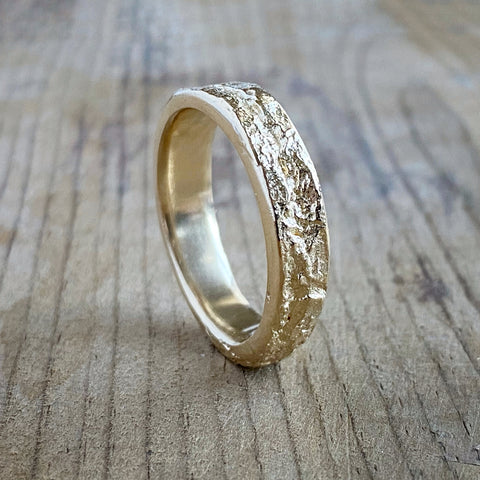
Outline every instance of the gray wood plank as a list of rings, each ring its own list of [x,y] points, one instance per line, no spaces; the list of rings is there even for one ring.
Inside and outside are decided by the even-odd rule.
[[[466,0],[456,2],[292,0],[202,1],[110,0],[96,3],[76,0],[69,2],[0,2],[0,375],[0,478],[77,478],[380,479],[391,478],[474,479],[480,476],[480,407],[480,272],[477,259],[480,240],[479,6]],[[253,371],[230,363],[214,349],[189,310],[174,279],[157,226],[153,173],[153,134],[163,104],[176,88],[228,80],[250,80],[262,84],[284,105],[302,135],[319,172],[326,199],[332,244],[331,279],[326,307],[309,341],[280,364]],[[254,198],[239,158],[221,135],[214,145],[214,186],[222,237],[240,286],[254,305],[262,306],[265,270],[263,237]]]

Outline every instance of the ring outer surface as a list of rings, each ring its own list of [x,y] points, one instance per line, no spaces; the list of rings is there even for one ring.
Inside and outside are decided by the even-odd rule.
[[[322,309],[327,287],[329,259],[329,234],[323,197],[316,170],[304,144],[288,115],[272,96],[256,84],[231,82],[195,88],[180,89],[171,96],[162,113],[155,139],[155,172],[157,208],[161,230],[177,279],[192,311],[217,348],[233,362],[250,367],[257,367],[277,362],[288,355],[308,338]],[[256,197],[264,231],[267,262],[267,288],[262,319],[258,327],[245,341],[235,342],[212,322],[185,278],[172,247],[172,235],[165,218],[161,191],[163,187],[159,167],[164,135],[175,116],[184,109],[200,110],[220,127],[234,146],[246,169]]]

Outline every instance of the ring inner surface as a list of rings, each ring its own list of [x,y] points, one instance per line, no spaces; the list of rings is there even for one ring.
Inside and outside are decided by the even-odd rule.
[[[164,131],[159,152],[159,173],[158,184],[162,207],[167,226],[170,243],[178,266],[188,287],[187,295],[194,295],[207,314],[207,318],[201,318],[204,323],[212,322],[228,337],[224,339],[230,342],[240,342],[246,340],[260,324],[261,315],[253,309],[238,287],[222,244],[214,206],[212,190],[212,146],[216,125],[214,121],[199,110],[188,108],[180,111],[169,121]]]

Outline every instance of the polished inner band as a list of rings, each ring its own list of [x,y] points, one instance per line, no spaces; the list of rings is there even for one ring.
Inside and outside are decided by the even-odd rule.
[[[162,191],[165,208],[165,215],[169,232],[173,232],[171,244],[178,264],[189,287],[214,324],[230,337],[230,342],[243,342],[260,323],[261,317],[250,305],[237,286],[221,241],[213,202],[212,187],[211,148],[217,126],[213,120],[199,110],[188,108],[177,113],[166,130],[163,157],[165,172],[162,179],[167,180]]]
[[[158,213],[161,227],[177,278],[193,312],[219,350],[234,362],[249,366],[258,366],[276,362],[290,353],[309,336],[322,307],[326,291],[328,264],[328,231],[322,195],[317,175],[307,151],[290,119],[275,99],[255,84],[228,83],[178,91],[171,97],[164,110],[157,133],[155,161],[156,168]],[[211,148],[217,126],[221,128],[235,147],[245,167],[255,194],[264,231],[267,262],[267,287],[264,308],[261,314],[252,308],[237,286],[221,241],[213,203]]]

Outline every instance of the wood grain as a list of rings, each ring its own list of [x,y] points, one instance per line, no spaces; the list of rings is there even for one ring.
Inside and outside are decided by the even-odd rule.
[[[0,2],[0,429],[0,479],[138,478],[320,479],[476,479],[480,477],[480,117],[480,8],[475,2],[347,1],[131,0],[22,2]],[[284,106],[300,132],[317,167],[324,191],[331,234],[331,278],[325,310],[310,340],[282,363],[256,371],[228,363],[212,346],[192,316],[176,284],[161,241],[156,216],[152,175],[153,134],[163,103],[176,88],[229,80],[255,81],[271,92]],[[261,304],[265,266],[262,235],[252,192],[237,156],[224,137],[215,142],[214,180],[219,222],[232,266],[248,298]]]

